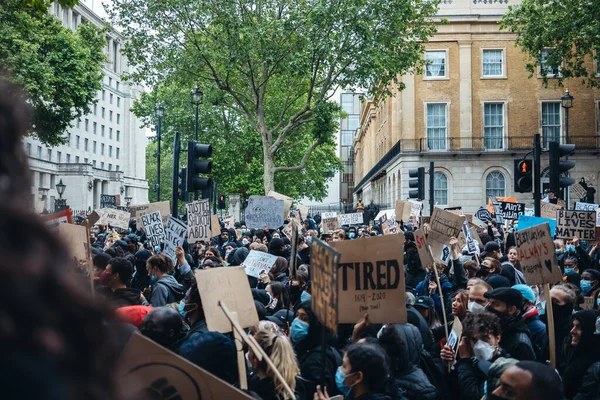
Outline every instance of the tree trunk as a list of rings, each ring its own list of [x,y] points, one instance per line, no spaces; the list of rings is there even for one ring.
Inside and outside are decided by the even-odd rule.
[[[264,172],[263,176],[264,184],[265,195],[268,195],[269,191],[275,190],[274,185],[275,166],[273,158],[271,154],[270,148],[270,144],[263,139],[263,158]]]

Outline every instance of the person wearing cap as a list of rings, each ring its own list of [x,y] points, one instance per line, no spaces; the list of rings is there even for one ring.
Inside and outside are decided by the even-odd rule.
[[[405,282],[406,290],[409,291],[414,292],[418,284],[424,280],[426,276],[426,271],[421,264],[416,244],[415,242],[411,241],[404,244],[404,250],[405,253],[404,258],[406,275],[405,276]]]
[[[266,316],[266,320],[270,321],[274,323],[279,327],[281,331],[288,335],[290,327],[295,317],[294,311],[286,309],[281,309],[272,315]]]
[[[554,369],[547,365],[542,363],[531,361],[521,361],[516,364],[507,368],[502,374],[500,378],[500,384],[487,399],[510,400],[563,400],[563,386],[561,378]]]
[[[430,297],[426,296],[419,296],[415,301],[414,308],[418,310],[428,324],[430,330],[441,326],[439,319],[435,310],[435,304],[434,300]]]
[[[540,320],[538,308],[536,306],[536,297],[532,289],[528,286],[523,284],[515,285],[511,288],[518,290],[522,294],[523,300],[522,312],[523,318],[527,324],[530,332],[530,338],[540,362],[546,361],[541,358],[541,352],[547,344],[548,340],[547,329],[546,324]]]
[[[494,314],[500,318],[502,334],[501,346],[513,357],[520,360],[535,360],[536,358],[534,349],[531,342],[529,329],[521,314],[523,299],[521,292],[512,288],[499,288],[487,292],[483,295],[490,301],[485,310]]]

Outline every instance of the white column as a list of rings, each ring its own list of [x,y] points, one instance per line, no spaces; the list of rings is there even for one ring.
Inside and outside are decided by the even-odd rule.
[[[472,45],[471,41],[467,41],[463,42],[459,42],[459,75],[460,79],[459,90],[460,128],[461,148],[467,148],[471,147],[470,139],[473,137],[472,130],[472,72],[471,53]]]
[[[116,70],[115,72],[119,74],[121,71],[121,43],[119,42],[117,42],[117,47],[115,56],[116,58]]]
[[[108,48],[108,64],[111,65],[112,65],[113,57],[113,50],[112,52],[113,46],[113,40],[112,38],[108,38],[107,40]]]
[[[67,13],[67,18],[66,25],[69,29],[73,29],[73,12],[71,8],[68,8]]]

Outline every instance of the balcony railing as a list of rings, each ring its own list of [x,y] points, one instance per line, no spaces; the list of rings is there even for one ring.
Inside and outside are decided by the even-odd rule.
[[[399,140],[384,156],[361,180],[355,187],[359,191],[366,182],[376,179],[380,176],[387,164],[400,154],[421,153],[489,153],[511,151],[528,151],[533,150],[533,136],[509,137],[499,137],[447,138],[437,139],[433,138],[405,139]],[[600,136],[570,136],[568,142],[576,145],[576,150],[600,150]],[[550,141],[559,141],[563,144],[567,142],[565,137],[551,136],[542,136],[542,146],[545,151]]]

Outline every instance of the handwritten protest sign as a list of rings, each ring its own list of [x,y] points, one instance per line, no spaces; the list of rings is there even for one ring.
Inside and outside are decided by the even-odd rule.
[[[525,208],[525,204],[523,203],[500,202],[501,214],[504,219],[511,220],[518,220],[518,216],[524,213]]]
[[[575,205],[575,210],[580,211],[596,211],[600,206],[600,205],[596,204],[580,202],[576,202]]]
[[[421,265],[425,268],[428,269],[434,265],[434,259],[430,249],[428,245],[426,237],[423,229],[419,229],[414,232],[415,242],[417,246],[417,250],[421,261]]]
[[[62,239],[67,246],[70,252],[71,256],[79,262],[83,262],[87,260],[87,228],[83,225],[78,225],[63,223],[58,223],[56,226],[58,236]]]
[[[339,323],[355,323],[368,311],[371,323],[406,323],[405,285],[403,261],[404,235],[400,233],[395,235],[379,236],[357,240],[332,242],[332,247],[341,254],[337,273],[338,289],[338,311]]]
[[[333,218],[337,218],[338,213],[336,212],[325,212],[321,213],[321,219]]]
[[[111,195],[101,194],[100,197],[100,207],[103,208],[114,208],[121,203],[117,200],[120,196],[115,195]]]
[[[222,399],[239,400],[251,400],[252,398],[236,388],[176,354],[170,351],[138,333],[134,333],[131,337],[121,356],[117,371],[118,381],[123,383],[123,397],[133,399],[150,399],[158,398],[184,400],[218,400]],[[162,396],[168,393],[168,397]]]
[[[472,235],[467,221],[465,221],[462,227],[462,232],[465,237],[467,248],[469,254],[474,254],[479,253],[477,244],[475,242]]]
[[[561,206],[554,204],[542,201],[540,204],[541,204],[540,214],[541,218],[556,219],[556,212],[561,209]]]
[[[165,231],[164,245],[163,254],[168,257],[176,264],[176,256],[175,252],[177,247],[182,245],[184,241],[187,230],[187,226],[184,222],[177,219],[169,215]]]
[[[363,224],[364,218],[363,220],[364,216],[363,213],[349,213],[347,214],[342,214],[338,215],[338,221],[339,225],[354,225]]]
[[[235,229],[235,217],[231,215],[224,215],[223,217],[222,215],[222,220],[225,227],[229,229]]]
[[[582,240],[591,241],[595,240],[596,212],[594,211],[581,211],[559,210],[557,213],[556,238],[569,239],[576,237]]]
[[[340,229],[340,226],[337,215],[333,217],[325,218],[322,219],[322,223],[323,233],[326,234],[332,233],[334,231]]]
[[[553,237],[556,229],[556,220],[552,219],[520,215],[518,221],[518,227],[520,231],[527,228],[545,223],[548,223],[550,228],[550,233]]]
[[[293,198],[290,197],[271,190],[270,192],[269,190],[268,196],[272,197],[278,200],[283,200],[284,202],[284,212],[283,217],[285,218],[283,219],[288,218],[293,201]]]
[[[338,323],[338,292],[337,288],[338,266],[340,254],[324,242],[314,238],[312,243],[311,252],[311,273],[312,277],[311,282],[311,301],[312,309],[318,319],[326,327],[336,332]]]
[[[458,237],[460,233],[465,220],[464,216],[460,216],[435,207],[430,222],[430,228],[428,234],[428,243],[430,244],[432,253],[435,259],[439,260],[445,265],[447,265],[450,255],[450,249],[447,245],[447,243],[451,237]]]
[[[221,232],[221,227],[218,216],[216,215],[211,215],[211,237],[219,236]]]
[[[158,246],[162,243],[165,236],[165,234],[160,211],[156,211],[149,214],[141,215],[142,225],[144,230],[147,238],[153,247]]]
[[[194,243],[198,241],[208,241],[211,237],[211,217],[209,199],[205,199],[203,200],[195,201],[186,205],[187,209],[188,240],[189,243]]]
[[[124,229],[129,229],[130,213],[128,212],[111,208],[100,209],[100,219],[95,223],[102,225],[108,225],[119,228]]]
[[[271,254],[258,251],[254,250],[251,250],[246,258],[243,263],[245,270],[247,275],[257,278],[259,278],[262,273],[268,273],[275,263],[277,256]]]
[[[528,285],[539,285],[547,283],[551,284],[559,282],[562,276],[558,265],[552,237],[548,222],[525,229],[520,229],[515,232],[515,240],[518,248],[520,264]]]
[[[475,217],[481,221],[485,223],[491,222],[493,218],[492,212],[491,214],[488,209],[481,208],[475,213]]]
[[[143,225],[141,219],[142,216],[148,214],[159,211],[162,218],[162,222],[166,223],[167,219],[171,212],[170,205],[170,201],[161,201],[163,202],[150,203],[148,204],[132,206],[130,207],[131,217],[135,219],[138,227]]]
[[[578,198],[582,198],[586,196],[587,195],[587,191],[580,183],[576,183],[570,187],[571,192],[573,193],[574,197]]]
[[[277,228],[283,225],[284,221],[284,200],[279,200],[272,197],[262,196],[251,196],[248,200],[248,205],[245,211],[245,221],[248,228],[263,228],[266,226]]]
[[[396,200],[395,209],[395,213],[397,220],[402,221],[406,223],[409,221],[411,214],[411,205],[410,201]]]
[[[247,276],[243,267],[228,267],[226,268],[215,268],[207,270],[197,270],[195,275],[201,299],[207,325],[209,331],[215,331],[223,333],[227,333],[232,331],[232,327],[230,322],[222,311],[218,304],[219,301],[225,302],[231,312],[237,312],[239,321],[242,328],[247,328],[258,324],[258,317]]]

